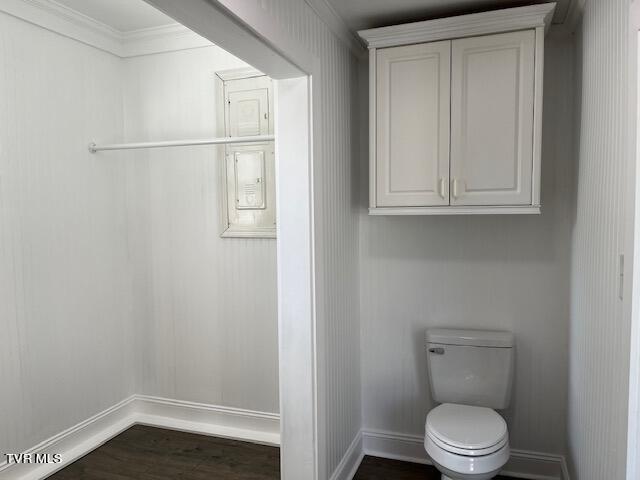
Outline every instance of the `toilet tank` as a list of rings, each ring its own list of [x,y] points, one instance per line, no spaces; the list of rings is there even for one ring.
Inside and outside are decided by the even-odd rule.
[[[429,376],[432,395],[435,401],[441,403],[453,403],[480,406],[496,409],[505,409],[509,406],[513,373],[514,341],[512,333],[503,331],[465,330],[449,329],[428,329],[426,335]]]

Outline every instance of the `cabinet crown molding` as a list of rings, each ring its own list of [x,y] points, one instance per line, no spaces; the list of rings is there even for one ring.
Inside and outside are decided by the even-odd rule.
[[[544,27],[546,32],[550,26],[556,3],[546,3],[536,5],[504,9],[458,16],[362,30],[357,33],[367,44],[368,48],[380,48],[450,39],[467,37],[534,28]]]

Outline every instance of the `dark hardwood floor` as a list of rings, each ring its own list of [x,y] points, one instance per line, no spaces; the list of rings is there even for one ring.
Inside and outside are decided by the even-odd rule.
[[[394,460],[385,459],[369,456],[365,456],[353,480],[441,480],[441,475],[437,469],[431,466]],[[509,477],[499,476],[494,480],[516,480]]]
[[[245,480],[278,480],[280,475],[279,448],[207,436],[137,425],[127,430],[95,450],[50,477],[49,480]],[[353,480],[440,480],[440,474],[434,467],[366,456]],[[496,477],[496,480],[512,480],[507,477]]]
[[[150,427],[137,425],[127,430],[92,452],[48,478],[52,480],[166,480],[170,479],[191,480],[269,480],[279,479],[279,449],[274,447]]]

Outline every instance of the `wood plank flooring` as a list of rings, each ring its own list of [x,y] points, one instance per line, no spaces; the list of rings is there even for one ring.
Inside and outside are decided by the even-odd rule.
[[[365,456],[353,480],[441,480],[441,475],[435,467],[428,465],[424,465],[394,460],[385,459],[369,456]],[[516,480],[509,477],[499,476],[493,480]]]
[[[137,425],[132,427],[95,450],[50,477],[49,480],[275,480],[280,478],[279,448],[207,436]],[[440,480],[440,474],[435,468],[430,466],[366,456],[358,470],[353,480]],[[506,477],[496,477],[496,480],[513,480]]]
[[[48,478],[52,480],[211,480],[271,480],[280,478],[279,457],[279,448],[207,436],[136,425],[117,436],[102,446]]]

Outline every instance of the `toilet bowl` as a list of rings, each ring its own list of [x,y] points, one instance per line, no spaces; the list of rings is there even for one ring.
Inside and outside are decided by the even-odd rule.
[[[485,480],[493,478],[507,462],[510,454],[506,422],[498,413],[489,408],[455,404],[442,404],[429,412],[426,420],[424,445],[426,451],[442,475],[442,480]]]
[[[453,329],[428,329],[426,335],[430,386],[434,401],[440,405],[430,411],[426,418],[424,448],[436,467],[441,471],[443,480],[487,480],[496,476],[508,460],[510,452],[506,422],[495,410],[503,410],[509,406],[514,364],[514,338],[511,332]]]

